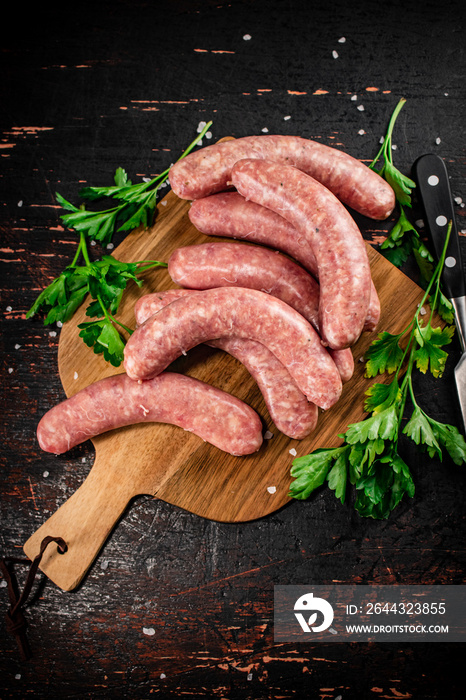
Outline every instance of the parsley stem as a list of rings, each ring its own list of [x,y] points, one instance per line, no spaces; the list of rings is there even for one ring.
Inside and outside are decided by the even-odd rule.
[[[116,324],[122,328],[131,335],[134,331],[128,327],[121,322],[116,319],[105,306],[102,300],[100,295],[97,295],[97,299],[102,309],[104,315],[107,320]]]
[[[383,153],[392,165],[391,142],[392,134],[395,123],[399,113],[406,101],[406,98],[401,98],[396,107],[390,119],[386,135],[382,144],[377,154],[374,159],[369,166],[369,168],[373,169]]]

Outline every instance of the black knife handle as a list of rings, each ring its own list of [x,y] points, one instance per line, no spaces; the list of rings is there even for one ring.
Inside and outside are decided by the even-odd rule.
[[[444,268],[442,274],[443,291],[449,299],[464,297],[466,289],[453,203],[447,170],[442,158],[434,154],[426,154],[417,159],[413,167],[414,178],[417,184],[417,189],[424,212],[425,221],[437,259],[441,256],[446,236],[449,221],[453,222],[452,226],[449,243],[446,253]]]

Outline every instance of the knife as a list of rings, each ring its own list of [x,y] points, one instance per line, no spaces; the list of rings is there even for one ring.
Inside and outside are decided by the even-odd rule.
[[[435,254],[438,260],[442,254],[449,222],[453,222],[449,242],[446,252],[445,261],[441,279],[443,292],[453,304],[457,331],[462,354],[454,372],[459,402],[463,420],[463,428],[466,434],[466,352],[465,348],[466,328],[466,288],[453,203],[446,166],[442,158],[434,154],[425,154],[416,160],[413,167],[413,173],[417,186],[417,190],[424,213],[426,226],[431,239]]]

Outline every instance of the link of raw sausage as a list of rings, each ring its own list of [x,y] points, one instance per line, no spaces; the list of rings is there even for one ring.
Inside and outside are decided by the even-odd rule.
[[[340,200],[363,215],[380,220],[386,219],[394,209],[395,203],[394,191],[382,177],[355,158],[339,150],[302,137],[283,135],[256,135],[209,145],[190,154],[173,165],[170,170],[169,179],[172,189],[182,199],[197,199],[227,189],[231,179],[231,170],[235,162],[245,158],[266,159],[293,166],[307,173],[327,187]]]
[[[233,166],[231,174],[233,184],[242,195],[276,212],[292,223],[302,235],[307,237],[316,258],[320,285],[319,322],[320,333],[325,344],[334,349],[342,349],[354,344],[362,332],[367,314],[370,299],[371,277],[369,262],[364,241],[356,224],[341,202],[325,187],[308,175],[291,166],[279,165],[272,161],[247,159],[238,162]]]
[[[235,242],[210,242],[203,244],[181,247],[174,251],[168,261],[168,271],[171,278],[175,283],[185,288],[201,290],[224,286],[236,286],[258,289],[283,300],[299,312],[319,331],[319,285],[313,277],[294,261],[277,252],[267,248]],[[350,380],[354,370],[353,354],[348,348],[343,350],[329,350],[338,368],[343,382]]]
[[[219,389],[191,377],[171,372],[165,372],[146,382],[135,382],[123,373],[97,381],[49,410],[40,421],[37,430],[39,445],[45,451],[60,454],[95,436],[116,428],[139,423],[156,422],[173,424],[194,433],[202,439],[224,451],[237,456],[250,454],[258,450],[262,443],[262,424],[256,412],[244,402]]]
[[[316,259],[308,240],[299,233],[294,226],[278,214],[254,202],[247,200],[237,192],[224,192],[193,201],[189,211],[189,217],[194,226],[201,232],[208,235],[229,237],[263,245],[280,251],[292,257],[317,279],[318,275]],[[363,330],[373,332],[379,323],[381,310],[379,298],[375,287],[371,279],[371,290],[369,307]]]
[[[243,364],[256,382],[261,392],[273,423],[279,431],[293,439],[303,439],[315,429],[318,417],[318,408],[307,399],[297,386],[288,371],[282,364],[264,345],[249,339],[232,337],[209,341],[207,345],[227,352]],[[195,294],[196,290],[178,289],[171,289],[161,292],[157,292],[140,297],[135,306],[135,317],[138,325],[144,323],[148,318],[175,299],[191,294]]]
[[[258,341],[268,347],[287,368],[298,386],[310,401],[325,409],[330,408],[339,398],[342,388],[341,378],[333,360],[321,343],[320,337],[306,319],[284,302],[257,290],[235,287],[224,287],[199,292],[176,300],[152,316],[141,326],[136,329],[126,344],[124,366],[131,379],[149,379],[164,370],[170,363],[196,345],[216,338],[241,337]]]

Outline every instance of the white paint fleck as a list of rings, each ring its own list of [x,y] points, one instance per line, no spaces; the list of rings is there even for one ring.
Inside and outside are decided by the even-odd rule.
[[[365,109],[363,105],[358,105],[357,108],[359,111],[364,111],[364,109]]]
[[[264,133],[268,133],[269,131],[270,130],[266,127],[265,127],[260,130]]]
[[[16,350],[20,349],[21,347],[21,345],[17,343],[18,344],[14,344],[16,345],[14,346]]]
[[[46,478],[49,476],[49,472],[48,471],[44,471],[43,473],[43,477]]]
[[[151,627],[143,627],[143,633],[148,636],[152,636],[155,635],[155,629]]]
[[[273,433],[268,430],[267,430],[264,435],[264,439],[268,440],[272,438],[273,437]]]
[[[295,448],[291,448],[289,451],[289,455],[290,454],[293,456],[297,456],[297,452]]]
[[[19,200],[17,205],[18,207],[22,207],[23,205],[23,200]]]
[[[268,486],[267,489],[268,493],[273,494],[276,492],[276,487],[274,486]]]
[[[332,53],[333,58],[336,59],[340,56],[339,55],[337,51],[335,50],[333,50]]]
[[[247,34],[243,35],[243,40],[248,41],[252,39],[250,38],[252,38],[250,34]]]

